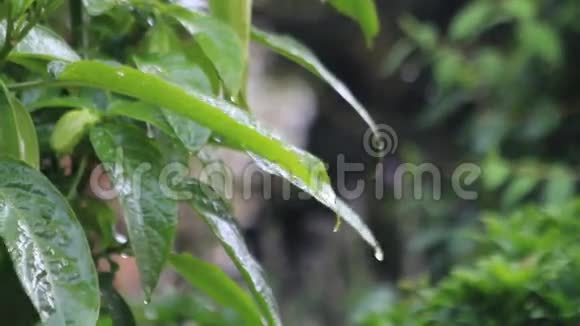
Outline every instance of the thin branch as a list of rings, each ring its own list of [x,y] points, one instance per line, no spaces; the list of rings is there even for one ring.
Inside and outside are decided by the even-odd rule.
[[[78,196],[78,188],[83,176],[87,166],[88,159],[87,155],[84,155],[81,159],[80,163],[78,167],[72,184],[67,195],[67,199],[70,201],[74,199]]]
[[[13,23],[14,23],[12,15],[12,6],[11,1],[6,2],[7,16],[7,21],[5,35],[4,39],[4,43],[0,52],[0,69],[2,68],[8,55],[13,47],[12,37],[13,27],[14,29]]]

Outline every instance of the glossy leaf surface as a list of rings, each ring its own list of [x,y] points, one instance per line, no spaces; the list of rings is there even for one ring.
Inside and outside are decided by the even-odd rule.
[[[364,107],[355,97],[345,84],[338,79],[333,73],[329,71],[310,49],[292,37],[277,35],[254,28],[252,35],[254,40],[302,66],[326,82],[351,105],[375,133],[377,132],[377,127],[375,123]]]
[[[76,61],[80,59],[78,55],[71,48],[61,37],[46,27],[39,25],[37,25],[16,45],[9,55],[9,59],[15,59],[13,60],[35,58],[47,60],[51,60]],[[0,44],[4,43],[3,38],[5,34],[6,26],[6,22],[0,22]]]
[[[169,83],[155,76],[126,67],[113,67],[100,62],[84,61],[72,64],[59,76],[60,80],[73,82],[111,90],[119,93],[138,98],[145,102],[176,112],[210,129],[219,141],[229,146],[247,151],[255,157],[264,169],[282,176],[326,205],[340,215],[342,210],[337,207],[337,198],[330,184],[324,164],[317,158],[294,147],[285,144],[262,129],[242,110],[226,102],[190,91],[185,90],[177,85]],[[372,235],[364,238],[375,248],[377,257],[382,257],[382,253],[375,239],[357,214],[352,214],[347,220],[359,233]]]
[[[0,79],[0,155],[9,156],[13,158],[21,160],[36,168],[39,168],[39,149],[38,140],[35,127],[29,114],[25,108],[18,99],[13,96],[4,86]]]
[[[242,88],[245,71],[245,61],[244,53],[241,41],[237,34],[226,24],[215,18],[192,12],[182,7],[176,6],[170,6],[166,8],[166,13],[178,20],[183,27],[192,35],[193,35],[203,51],[213,63],[221,78],[230,96],[236,96]]]
[[[33,303],[45,325],[95,325],[98,316],[100,299],[97,276],[90,249],[81,226],[67,202],[46,177],[24,163],[2,158],[0,162],[0,233],[9,252],[21,284]]]
[[[123,214],[126,222],[131,245],[138,264],[141,280],[146,297],[149,297],[154,289],[172,246],[177,222],[177,202],[162,192],[159,178],[161,174],[162,164],[161,154],[157,146],[147,136],[144,131],[128,123],[122,124],[109,123],[91,129],[90,138],[96,153],[117,190]]]
[[[187,191],[189,191],[193,194],[193,198],[190,202],[193,208],[204,220],[219,240],[244,277],[256,299],[262,312],[266,316],[269,325],[281,325],[277,304],[272,291],[266,281],[262,268],[248,250],[236,221],[232,214],[229,206],[225,200],[208,186],[197,181],[198,180],[189,179],[185,186]]]
[[[198,259],[188,254],[174,255],[170,256],[169,261],[174,269],[188,281],[192,286],[201,290],[216,302],[237,312],[248,325],[258,325],[262,324],[259,311],[250,297],[218,267]]]

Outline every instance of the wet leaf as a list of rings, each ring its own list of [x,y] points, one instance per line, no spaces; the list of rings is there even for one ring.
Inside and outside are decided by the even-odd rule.
[[[0,81],[0,155],[9,156],[13,158],[21,160],[33,167],[39,169],[39,149],[38,140],[35,127],[29,114],[25,108],[18,99],[13,96],[6,88],[1,79]]]
[[[131,245],[138,264],[142,284],[146,297],[149,298],[157,283],[160,274],[173,244],[177,221],[177,202],[166,195],[161,188],[160,180],[162,165],[162,155],[154,142],[148,138],[142,130],[128,123],[122,124],[109,123],[95,127],[91,130],[90,137],[95,151],[117,190],[124,218],[126,222]]]
[[[46,177],[24,163],[2,158],[0,162],[0,233],[8,249],[16,271],[22,285],[38,312],[45,325],[96,325],[99,309],[99,295],[97,275],[90,249],[81,226],[67,202]]]
[[[72,64],[59,76],[60,80],[80,83],[94,87],[106,89],[137,98],[147,103],[158,106],[182,115],[210,129],[219,143],[249,152],[260,162],[262,167],[282,176],[338,213],[337,198],[330,184],[324,164],[317,158],[294,147],[285,144],[261,128],[242,110],[226,102],[197,93],[185,90],[177,85],[169,83],[155,76],[127,67],[113,67],[100,62],[85,61]],[[347,220],[362,234],[371,234],[358,215],[353,214]],[[375,249],[378,257],[383,253],[372,235],[365,238]],[[365,228],[358,228],[361,224]]]
[[[375,123],[364,107],[355,97],[345,84],[335,77],[322,63],[311,50],[296,40],[288,36],[282,36],[269,33],[254,28],[252,35],[254,40],[302,66],[326,82],[351,105],[375,133],[378,131]]]
[[[166,6],[165,13],[177,19],[182,26],[193,36],[205,54],[213,64],[224,84],[230,96],[236,97],[240,91],[243,85],[245,70],[245,59],[241,41],[237,34],[226,24],[215,18],[190,11],[188,9],[178,6]]]
[[[174,254],[170,256],[169,261],[174,269],[181,275],[194,287],[202,291],[216,302],[237,312],[244,321],[246,325],[262,325],[260,312],[250,297],[233,281],[218,267],[193,257],[189,254],[184,254],[176,255]]]
[[[246,103],[247,93],[247,84],[249,57],[250,35],[252,15],[252,0],[246,0],[225,1],[221,0],[210,0],[209,3],[212,15],[230,26],[237,34],[241,40],[243,60],[245,64],[241,90],[241,98],[239,102],[243,104]]]
[[[208,94],[212,94],[212,88],[211,81],[202,67],[195,63],[186,59],[185,55],[174,54],[162,56],[152,57],[145,59],[136,58],[137,67],[142,71],[150,73],[182,86],[187,89],[200,91]],[[187,118],[181,115],[168,110],[162,109],[161,111],[167,122],[172,129],[175,135],[189,151],[195,152],[202,148],[208,141],[211,134],[210,130]]]
[[[374,39],[379,32],[380,24],[374,0],[327,0],[338,12],[358,22],[365,36],[368,45],[372,45]]]
[[[268,325],[281,325],[277,304],[272,291],[266,281],[262,268],[248,250],[236,221],[232,214],[229,206],[225,200],[208,186],[190,178],[186,183],[184,187],[193,194],[193,198],[190,202],[193,208],[204,220],[219,240],[226,251],[238,268],[245,280],[248,284],[262,312],[268,321]]]
[[[37,24],[15,47],[11,52],[8,58],[16,61],[20,59],[38,59],[51,60],[76,61],[80,59],[73,49],[57,34],[48,28]],[[5,34],[6,26],[6,22],[0,22],[0,44],[4,42],[3,38]]]

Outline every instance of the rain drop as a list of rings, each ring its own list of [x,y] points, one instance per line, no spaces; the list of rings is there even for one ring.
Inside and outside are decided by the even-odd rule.
[[[384,259],[384,255],[383,251],[379,248],[377,248],[374,255],[377,260],[382,262]]]

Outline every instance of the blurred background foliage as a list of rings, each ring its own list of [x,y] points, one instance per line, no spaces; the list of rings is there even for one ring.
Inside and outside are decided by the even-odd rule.
[[[418,87],[424,103],[420,104],[413,127],[428,134],[447,138],[453,160],[478,162],[484,173],[477,186],[479,199],[468,204],[452,198],[436,202],[397,201],[385,210],[399,209],[400,223],[417,220],[407,239],[411,252],[424,256],[418,269],[398,279],[398,285],[366,293],[354,312],[352,322],[361,325],[578,325],[578,216],[577,188],[578,170],[578,101],[576,64],[580,6],[576,1],[475,0],[458,2],[435,11],[413,8],[398,15],[398,27],[402,35],[393,42],[383,63],[383,73],[391,80],[399,78]],[[416,151],[429,158],[436,150],[419,147]],[[385,305],[363,303],[382,296]]]

